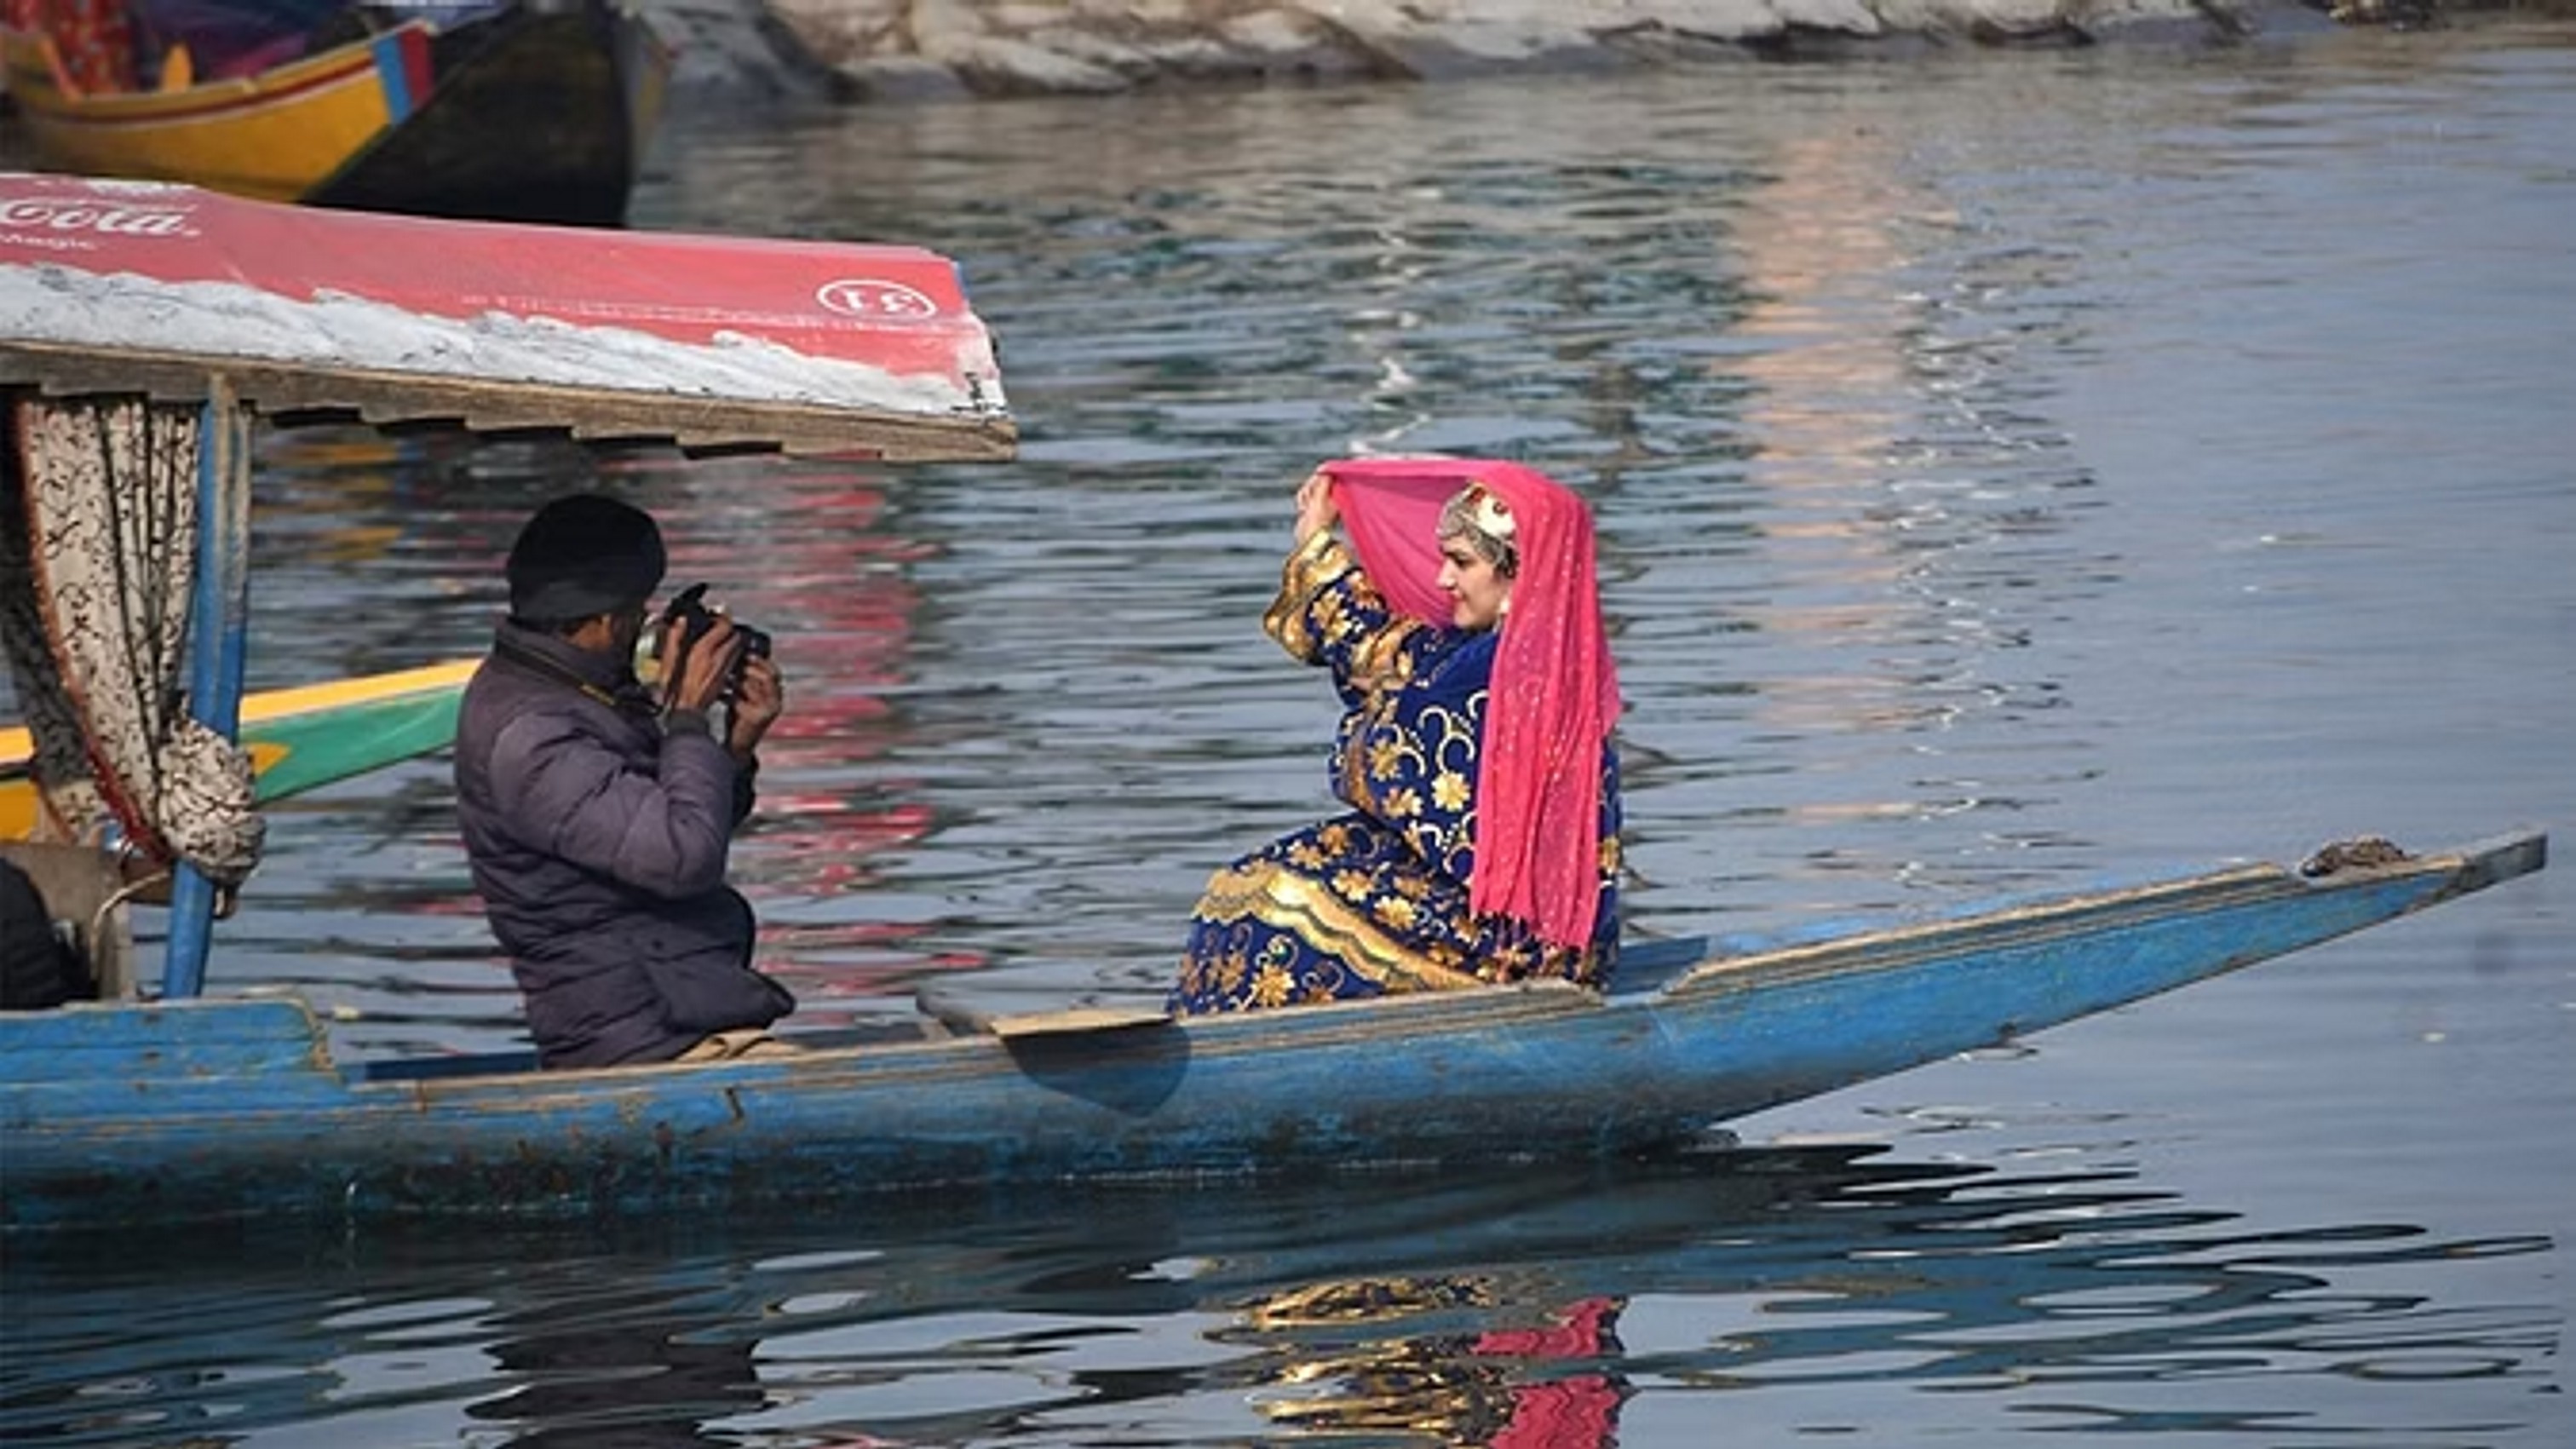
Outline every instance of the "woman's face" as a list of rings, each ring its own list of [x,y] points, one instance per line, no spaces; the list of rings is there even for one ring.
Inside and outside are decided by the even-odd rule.
[[[1464,538],[1453,536],[1439,540],[1443,561],[1437,584],[1452,599],[1452,624],[1468,632],[1488,631],[1500,624],[1512,587],[1512,580],[1503,575]]]

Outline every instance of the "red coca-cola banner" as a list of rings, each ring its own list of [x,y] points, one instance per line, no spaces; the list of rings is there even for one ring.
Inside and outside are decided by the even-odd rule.
[[[910,412],[1001,412],[999,378],[989,333],[970,308],[953,262],[913,247],[458,222],[273,205],[175,185],[0,173],[0,336],[27,341],[486,377],[641,390],[891,407]]]

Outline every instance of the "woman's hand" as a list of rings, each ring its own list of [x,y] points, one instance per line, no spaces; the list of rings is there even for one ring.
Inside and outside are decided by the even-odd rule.
[[[1334,527],[1339,519],[1338,508],[1332,496],[1332,478],[1321,469],[1313,473],[1300,485],[1296,497],[1298,511],[1295,536],[1297,544],[1302,546],[1319,533]]]

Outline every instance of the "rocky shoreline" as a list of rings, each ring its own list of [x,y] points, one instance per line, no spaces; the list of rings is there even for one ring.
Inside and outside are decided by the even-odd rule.
[[[2345,25],[2426,26],[2470,11],[2576,14],[2576,0],[1885,0],[637,0],[682,54],[674,86],[685,95],[733,106],[830,102],[902,103],[1048,94],[1106,94],[1172,86],[1413,79],[1550,71],[1605,71],[1736,59],[1861,58],[1958,47],[2072,47],[2119,40],[2188,44],[2229,43]]]

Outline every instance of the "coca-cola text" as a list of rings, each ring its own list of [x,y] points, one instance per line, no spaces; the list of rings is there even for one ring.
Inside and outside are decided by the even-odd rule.
[[[198,235],[186,210],[138,207],[31,198],[0,201],[0,227],[71,232],[86,231],[118,236],[155,237],[192,237]]]

